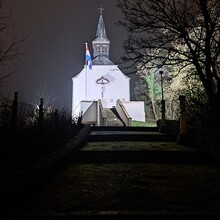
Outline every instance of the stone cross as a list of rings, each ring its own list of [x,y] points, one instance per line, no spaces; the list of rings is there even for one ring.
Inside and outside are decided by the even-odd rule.
[[[103,76],[97,80],[96,83],[97,84],[101,84],[101,90],[102,88],[101,94],[101,98],[105,97],[104,96],[104,86],[107,84],[109,84],[109,80],[105,78]]]

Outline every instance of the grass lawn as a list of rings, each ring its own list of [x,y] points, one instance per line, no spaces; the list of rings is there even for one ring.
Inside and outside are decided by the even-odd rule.
[[[121,163],[111,164],[107,163],[105,164],[74,164],[59,174],[39,192],[21,208],[21,212],[32,213],[58,213],[91,212],[94,214],[102,212],[115,212],[122,213],[127,212],[130,214],[145,212],[150,213],[210,213],[219,213],[220,180],[219,176],[220,166],[205,165],[201,166],[193,165],[154,164],[146,163],[127,163],[123,164]]]
[[[152,120],[149,120],[145,122],[132,120],[131,122],[131,126],[138,127],[157,127],[157,125],[156,121]]]

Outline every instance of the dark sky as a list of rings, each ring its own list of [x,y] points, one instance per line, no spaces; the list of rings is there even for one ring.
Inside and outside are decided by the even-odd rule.
[[[121,17],[120,9],[116,7],[116,0],[7,0],[7,7],[11,12],[13,20],[16,26],[18,36],[23,33],[30,36],[28,40],[23,44],[22,49],[25,53],[16,64],[16,71],[10,86],[10,92],[18,91],[20,99],[35,105],[38,101],[38,93],[42,91],[42,87],[46,84],[48,98],[51,102],[54,98],[53,104],[55,108],[63,108],[69,111],[71,110],[72,84],[72,77],[79,73],[82,69],[85,61],[85,42],[88,42],[90,51],[92,53],[91,41],[95,38],[99,15],[98,9],[101,4],[105,9],[103,15],[105,23],[107,35],[111,43],[110,54],[110,59],[116,64],[123,52],[122,45],[126,36],[123,27],[119,27],[115,24]]]

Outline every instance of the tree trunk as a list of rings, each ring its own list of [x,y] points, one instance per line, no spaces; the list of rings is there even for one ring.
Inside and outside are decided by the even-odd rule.
[[[210,128],[214,130],[215,131],[220,131],[220,92],[219,92],[210,98],[209,99],[210,106],[211,108],[209,113],[210,117],[209,116],[210,120]]]
[[[156,120],[158,120],[158,118],[156,110],[155,102],[153,98],[152,99],[151,101],[152,105],[153,113]]]

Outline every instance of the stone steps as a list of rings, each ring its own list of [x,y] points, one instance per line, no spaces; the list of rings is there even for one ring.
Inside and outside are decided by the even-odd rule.
[[[172,141],[176,141],[177,138],[176,135],[166,134],[158,132],[156,127],[119,127],[121,128],[115,127],[111,127],[105,126],[107,127],[92,127],[91,132],[89,136],[88,141],[139,141],[151,141],[149,142],[156,141],[168,141],[168,142]]]
[[[154,127],[110,127],[107,126],[103,127],[92,127],[89,135],[87,144],[78,152],[73,162],[88,163],[126,163],[130,162],[141,163],[145,162],[149,163],[191,164],[209,164],[213,162],[213,158],[203,151],[185,147],[177,143],[177,136],[175,135],[162,133],[158,132],[158,128]]]
[[[113,109],[108,108],[104,108],[105,115],[107,116],[106,121],[106,126],[114,126],[123,127],[124,125],[124,124],[121,120],[117,114],[117,112]]]
[[[89,219],[93,218],[98,219],[104,217],[110,219],[127,219],[131,217],[137,219],[164,219],[165,216],[171,219],[182,219],[189,218],[188,214],[182,218],[174,213],[182,214],[186,213],[194,214],[190,217],[200,217],[203,211],[211,213],[206,217],[211,218],[213,213],[219,213],[219,204],[214,200],[219,194],[219,180],[215,177],[219,172],[219,168],[213,162],[209,156],[204,152],[180,145],[175,141],[161,141],[164,137],[168,138],[169,135],[158,133],[157,128],[111,127],[90,127],[90,133],[88,139],[93,138],[93,141],[89,141],[77,149],[70,157],[65,158],[66,161],[70,160],[72,164],[53,179],[47,183],[39,193],[35,194],[33,198],[28,200],[22,205],[20,198],[24,195],[21,191],[16,202],[14,199],[8,199],[11,206],[11,201],[15,202],[16,207],[21,204],[23,212],[19,210],[11,219],[16,219],[20,217],[23,219],[38,219],[42,217],[46,219],[59,218]],[[207,208],[193,205],[201,200],[207,202]],[[148,136],[149,138],[142,141],[140,141],[140,137]],[[118,141],[120,135],[126,140],[122,141]],[[135,136],[139,137],[132,141],[130,137]],[[87,136],[82,135],[83,140],[87,140]],[[211,193],[209,196],[204,189]],[[202,184],[199,187],[200,179]],[[106,138],[111,141],[106,141]]]
[[[180,151],[176,150],[176,151],[147,150],[143,151],[127,150],[117,150],[113,151],[81,151],[77,153],[74,159],[74,163],[83,163],[87,164],[90,163],[94,164],[119,163],[137,163],[135,164],[141,163],[168,164],[191,165],[196,165],[200,164],[204,165],[213,163],[213,159],[204,152],[198,151]]]

